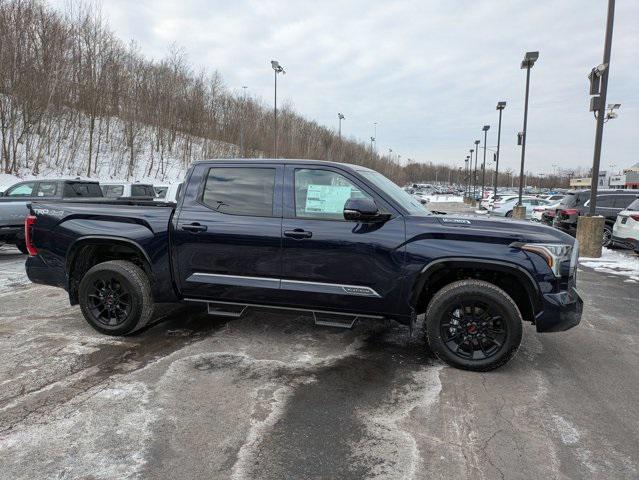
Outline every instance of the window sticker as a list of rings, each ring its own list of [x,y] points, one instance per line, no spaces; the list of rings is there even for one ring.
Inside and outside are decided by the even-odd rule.
[[[308,185],[305,209],[306,213],[342,213],[346,201],[351,198],[352,186],[313,185]]]

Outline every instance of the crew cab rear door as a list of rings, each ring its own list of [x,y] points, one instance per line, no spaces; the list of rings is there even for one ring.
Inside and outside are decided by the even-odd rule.
[[[178,204],[177,217],[174,221],[173,244],[173,256],[180,288],[184,297],[210,300],[255,302],[279,289],[279,281],[281,257],[282,189],[283,166],[274,164],[216,163],[197,165],[186,184],[186,191]]]
[[[285,182],[281,290],[287,292],[290,302],[300,307],[384,315],[395,310],[398,301],[404,257],[405,219],[359,178],[351,172],[329,165],[286,165]],[[342,212],[347,198],[372,197],[380,210],[392,215],[386,222],[366,223],[345,220]]]

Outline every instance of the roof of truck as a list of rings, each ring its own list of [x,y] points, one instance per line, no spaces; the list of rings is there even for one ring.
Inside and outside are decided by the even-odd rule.
[[[200,160],[193,162],[193,164],[210,163],[237,163],[268,164],[285,164],[289,163],[315,165],[335,166],[352,170],[367,171],[372,171],[372,169],[362,166],[353,164],[338,162],[321,160],[303,159],[287,159],[281,158],[277,159],[263,158],[229,158],[227,159],[216,159]]]

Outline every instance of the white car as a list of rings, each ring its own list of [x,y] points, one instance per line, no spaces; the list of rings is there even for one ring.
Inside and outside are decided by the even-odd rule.
[[[155,185],[156,196],[155,201],[162,202],[176,202],[181,192],[183,185],[183,181],[178,183],[167,185]]]
[[[554,210],[558,208],[562,200],[558,200],[551,203],[547,205],[541,205],[534,207],[531,216],[531,221],[541,222],[543,213],[547,210]]]
[[[149,184],[124,182],[100,182],[100,187],[104,196],[108,198],[127,198],[153,200],[156,195],[153,185]]]
[[[639,199],[632,202],[627,208],[619,213],[613,228],[612,245],[633,249],[634,251],[639,253]]]

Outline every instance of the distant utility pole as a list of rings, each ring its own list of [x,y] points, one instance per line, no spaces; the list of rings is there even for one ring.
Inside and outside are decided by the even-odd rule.
[[[485,176],[486,156],[486,152],[487,132],[491,126],[487,125],[484,125],[482,129],[484,133],[484,142],[483,153],[482,176],[482,184],[481,195],[482,201],[484,197],[485,181]]]
[[[345,119],[345,117],[342,113],[338,113],[339,129],[338,128],[339,136],[340,141],[341,139],[341,121]]]
[[[496,108],[499,112],[498,134],[497,145],[497,149],[495,157],[496,166],[495,167],[495,173],[494,194],[495,199],[497,195],[498,183],[498,173],[500,149],[500,140],[502,117],[502,113],[506,105],[506,101],[499,101]]]
[[[272,60],[271,65],[274,71],[274,158],[277,158],[278,154],[278,140],[277,117],[277,77],[278,73],[286,74],[286,73],[283,67],[276,60]]]
[[[530,71],[539,55],[539,52],[526,52],[525,56],[521,64],[521,69],[526,69],[525,105],[524,110],[523,132],[521,132],[519,136],[522,148],[521,153],[521,159],[519,183],[518,201],[517,205],[522,206],[522,200],[524,176],[524,165],[527,129],[527,122],[529,93]]]
[[[473,155],[474,149],[469,149],[470,155],[470,161],[468,175],[468,197],[470,200],[471,194],[471,186],[474,185],[473,182],[472,178],[473,166]]]
[[[590,76],[590,94],[594,95],[591,99],[591,110],[596,116],[597,121],[591,181],[591,190],[589,210],[588,216],[594,216],[596,212],[597,194],[603,133],[603,126],[605,119],[605,112],[610,63],[612,39],[614,20],[615,0],[608,0],[607,24],[606,27],[604,51],[602,64],[592,69]],[[597,88],[599,85],[599,77],[601,81],[601,89]]]

